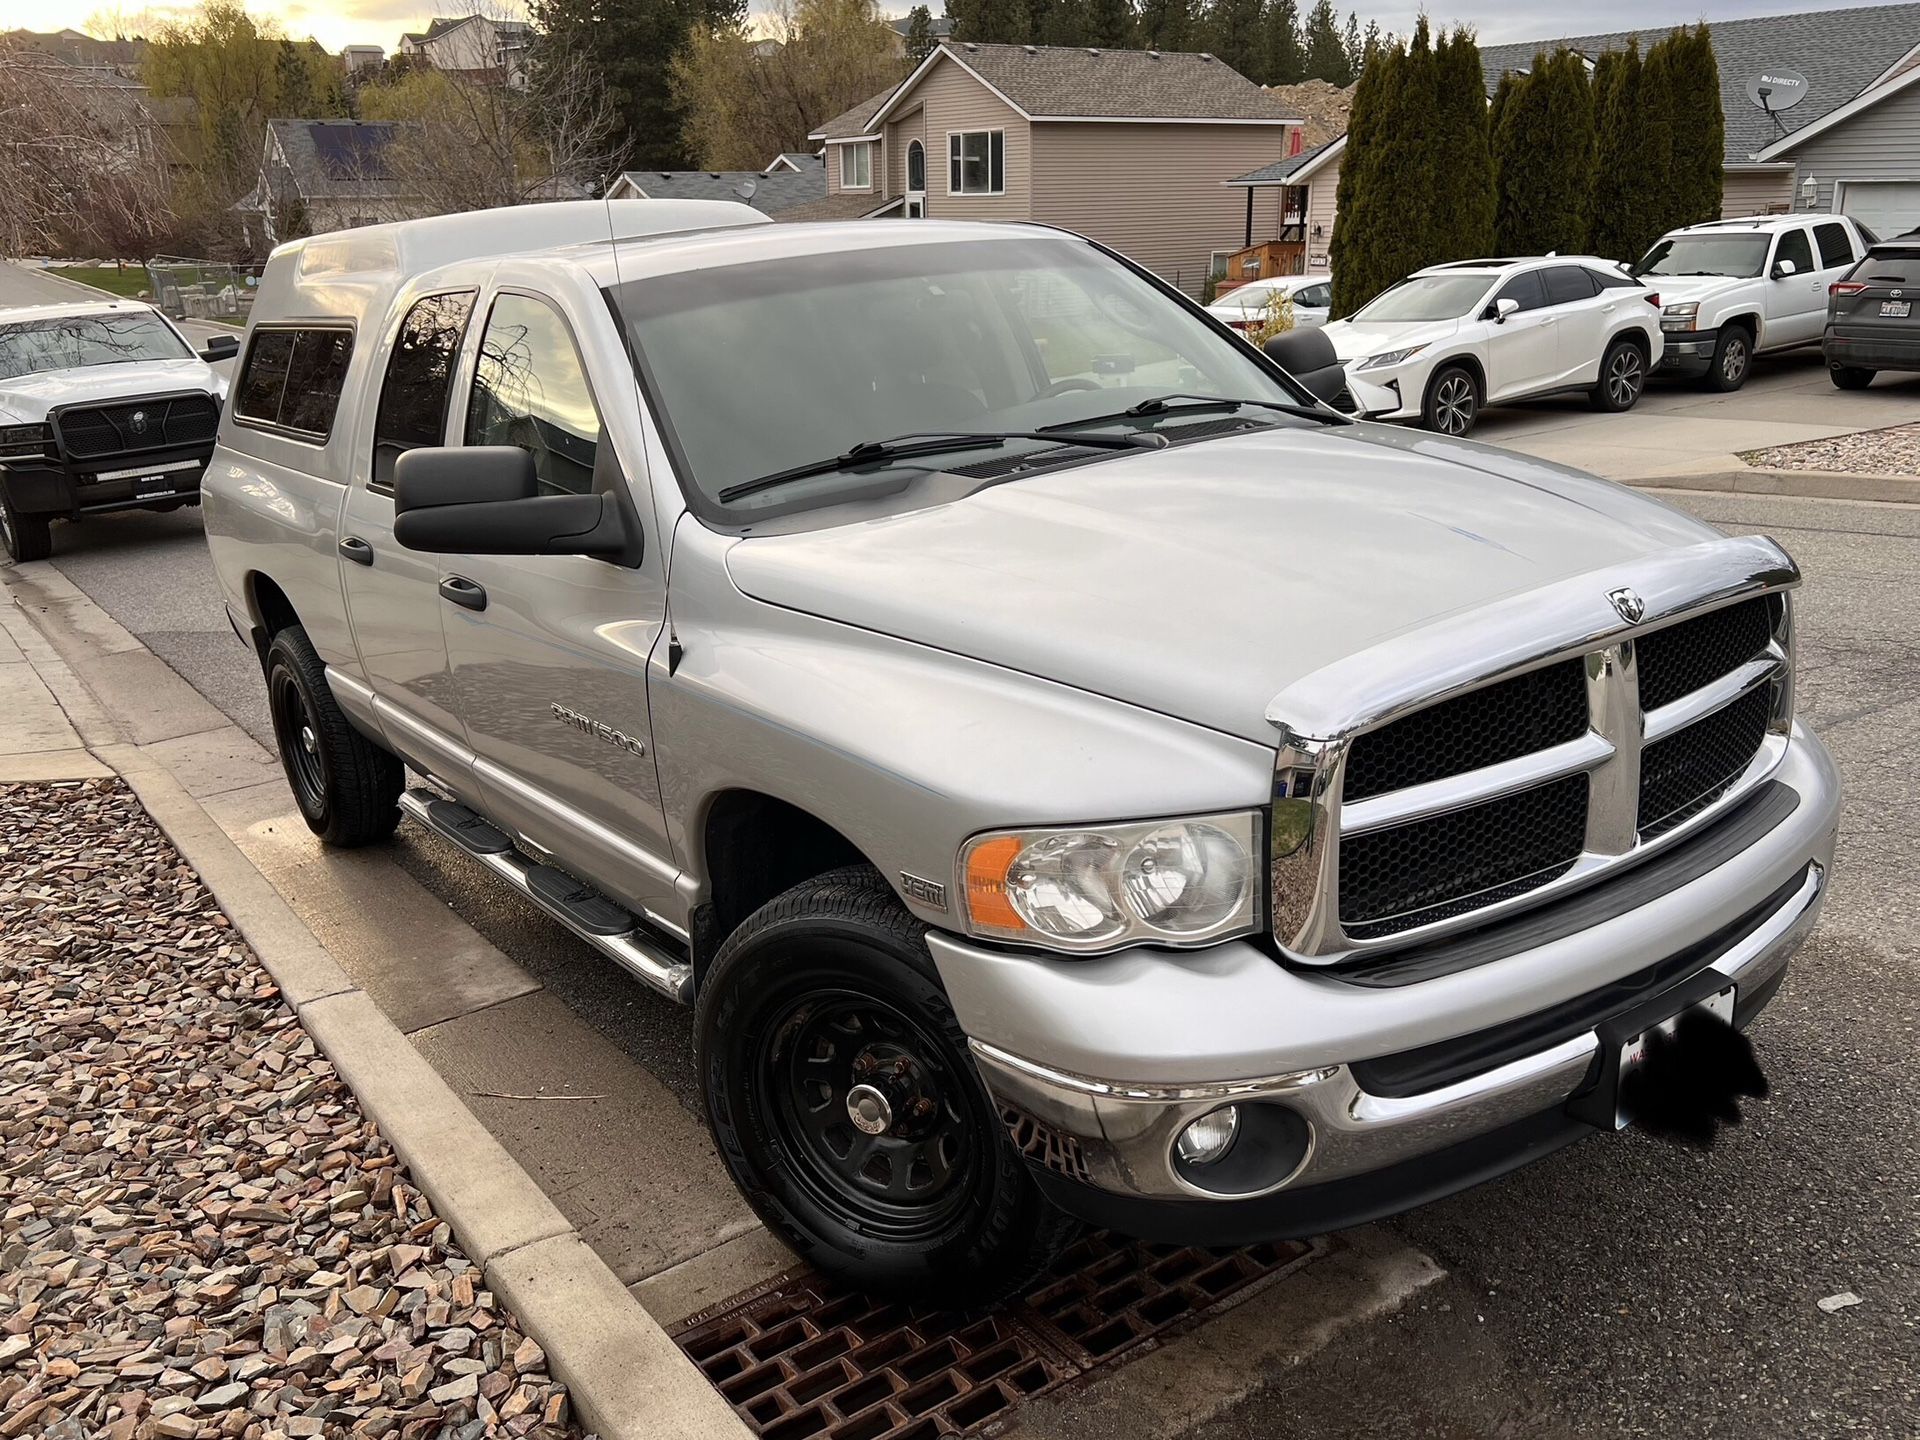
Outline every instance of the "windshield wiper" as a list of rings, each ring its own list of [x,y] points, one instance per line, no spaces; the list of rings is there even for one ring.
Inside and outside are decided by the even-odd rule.
[[[1350,418],[1334,411],[1272,400],[1215,396],[1188,392],[1174,392],[1152,397],[1113,414],[1040,427],[1047,432],[1062,428],[1160,415],[1171,411],[1228,410],[1249,406],[1268,409],[1331,425],[1351,424]]]
[[[1164,448],[1168,442],[1164,436],[1138,432],[1123,436],[1084,434],[1063,430],[988,432],[914,432],[880,441],[863,441],[840,454],[731,485],[720,490],[717,498],[725,503],[794,481],[849,468],[912,457],[972,449],[995,448],[1010,440],[1023,439],[1049,442],[1057,445],[1078,444],[1101,449]]]

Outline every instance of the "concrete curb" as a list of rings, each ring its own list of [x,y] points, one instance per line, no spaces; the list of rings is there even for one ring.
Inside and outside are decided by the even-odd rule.
[[[604,1440],[655,1440],[659,1437],[746,1437],[752,1433],[541,1190],[366,993],[356,986],[269,881],[153,754],[121,739],[121,729],[52,648],[29,609],[16,605],[9,633],[32,640],[20,648],[70,718],[92,758],[120,775],[229,916],[367,1114],[380,1128],[492,1288],[546,1352],[554,1375],[568,1384],[579,1416]]]
[[[1832,499],[1920,505],[1920,478],[1857,473],[1753,467],[1740,467],[1689,473],[1681,472],[1637,478],[1627,483],[1643,488],[1663,488],[1815,499]]]

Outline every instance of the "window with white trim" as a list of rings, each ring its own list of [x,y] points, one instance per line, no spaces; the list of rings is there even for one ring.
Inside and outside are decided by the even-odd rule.
[[[1004,130],[953,132],[949,134],[949,193],[959,195],[997,195],[1005,192]]]
[[[871,173],[872,146],[870,141],[840,146],[840,164],[841,188],[851,190],[870,189],[872,184]]]

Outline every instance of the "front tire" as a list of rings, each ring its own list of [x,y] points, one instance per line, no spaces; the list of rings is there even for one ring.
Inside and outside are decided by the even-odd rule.
[[[1705,380],[1706,388],[1723,393],[1737,391],[1745,384],[1751,369],[1753,338],[1744,327],[1730,324],[1721,329]]]
[[[1602,358],[1599,381],[1589,395],[1592,408],[1607,413],[1622,413],[1633,408],[1644,389],[1647,372],[1646,357],[1640,345],[1625,337],[1614,340]]]
[[[290,625],[276,632],[267,649],[265,666],[270,713],[283,768],[307,826],[325,843],[345,849],[388,838],[400,819],[398,800],[405,784],[402,762],[356,730],[339,709],[326,682],[324,667],[300,625]]]
[[[22,515],[16,511],[4,496],[0,494],[0,540],[10,558],[19,563],[47,559],[52,552],[50,519],[43,515]]]
[[[925,931],[872,868],[858,865],[808,880],[770,901],[727,938],[701,986],[696,1019],[698,1061],[712,1132],[734,1181],[764,1222],[816,1270],[880,1294],[960,1306],[984,1304],[1017,1292],[1040,1274],[1077,1227],[1042,1197],[1004,1132],[927,952]]]
[[[1840,365],[1834,365],[1829,367],[1829,373],[1832,384],[1837,388],[1844,390],[1862,390],[1868,388],[1877,374],[1875,370],[1866,368]]]
[[[1461,365],[1449,365],[1442,368],[1430,379],[1422,405],[1422,423],[1425,428],[1454,437],[1465,437],[1476,423],[1480,402],[1479,386],[1471,371]]]

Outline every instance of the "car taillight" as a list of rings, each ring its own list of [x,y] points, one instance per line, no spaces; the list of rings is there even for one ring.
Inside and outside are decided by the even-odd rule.
[[[1829,295],[1836,297],[1850,296],[1864,292],[1868,287],[1864,284],[1856,282],[1836,282],[1829,285]]]
[[[1661,296],[1656,292],[1649,292],[1642,297],[1652,306],[1657,310],[1661,308]]]

